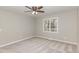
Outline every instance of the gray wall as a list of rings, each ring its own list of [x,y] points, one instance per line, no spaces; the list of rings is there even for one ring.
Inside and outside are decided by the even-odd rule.
[[[44,38],[51,38],[53,40],[54,38],[55,40],[67,41],[67,42],[71,42],[71,43],[77,43],[77,19],[76,18],[77,18],[77,15],[76,15],[77,13],[76,13],[76,9],[73,10],[69,10],[69,11],[58,12],[60,13],[52,14],[52,15],[50,15],[50,16],[58,16],[60,18],[58,19],[58,23],[59,25],[58,25],[58,28],[59,30],[58,30],[59,32],[58,33],[47,33],[47,32],[43,32],[43,22],[42,21],[44,18],[41,18],[37,20],[37,32],[36,33],[38,34],[36,36],[44,37]],[[49,16],[48,16],[49,17]],[[46,17],[45,18],[46,18]]]
[[[77,10],[77,20],[78,18],[77,23],[77,28],[78,26],[77,31],[77,36],[78,42],[77,40],[78,46],[78,53],[79,51],[79,7]]]
[[[27,15],[19,15],[19,14],[6,11],[0,11],[0,45],[7,44],[5,43],[12,42],[18,40],[24,39],[25,38],[30,37],[34,35],[34,20],[30,17],[25,16]]]

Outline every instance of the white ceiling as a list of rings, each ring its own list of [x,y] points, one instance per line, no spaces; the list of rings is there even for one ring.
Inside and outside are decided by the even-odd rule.
[[[72,9],[77,8],[76,6],[43,6],[45,7],[41,10],[44,10],[45,12],[44,14],[40,14],[38,15],[42,16],[46,14],[47,15],[51,15],[49,14],[54,13],[64,11]],[[3,10],[13,12],[21,14],[24,14],[33,16],[35,16],[31,14],[31,12],[26,13],[23,11],[28,10],[30,9],[28,9],[23,6],[0,6],[0,10]]]

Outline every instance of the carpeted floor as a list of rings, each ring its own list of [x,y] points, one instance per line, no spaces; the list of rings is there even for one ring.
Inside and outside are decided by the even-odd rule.
[[[2,48],[0,48],[0,52],[3,53],[71,53],[76,52],[77,47],[74,45],[72,45],[68,44],[55,41],[51,40],[49,40],[41,38],[33,38],[19,42],[15,44],[10,45]]]

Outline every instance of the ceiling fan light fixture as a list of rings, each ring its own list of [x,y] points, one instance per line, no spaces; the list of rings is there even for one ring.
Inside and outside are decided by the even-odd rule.
[[[35,11],[33,11],[32,13],[34,16],[35,12]]]
[[[44,8],[42,7],[44,6],[34,6],[30,7],[28,6],[24,6],[27,8],[31,10],[32,10],[32,14],[35,15],[37,15],[39,13],[44,13],[44,11],[40,9]],[[27,11],[26,10],[26,12],[27,12]],[[31,11],[30,10],[30,12],[31,12]]]
[[[31,13],[34,15],[38,14],[38,12],[34,11]]]
[[[38,14],[38,12],[35,13]]]

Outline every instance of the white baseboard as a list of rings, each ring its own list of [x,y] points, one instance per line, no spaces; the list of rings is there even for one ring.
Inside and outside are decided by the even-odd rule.
[[[26,40],[34,37],[35,36],[32,36],[28,37],[18,40],[11,42],[1,45],[0,44],[0,48],[3,47],[13,44],[20,42],[24,40]]]
[[[58,41],[64,43],[75,45],[77,46],[77,43],[73,42],[66,41],[64,40],[65,41],[61,40],[55,39],[42,36],[38,36],[36,37],[43,38],[51,40]]]
[[[29,36],[31,37],[26,37],[26,38],[15,41],[11,42],[1,45],[0,44],[0,48],[3,47],[13,44],[20,42],[24,40],[26,40],[34,37],[36,36]],[[41,36],[37,36],[35,37],[43,38],[51,40],[53,40],[61,42],[70,44],[75,45],[77,45],[77,43],[73,42],[65,41],[54,39],[46,37]]]

